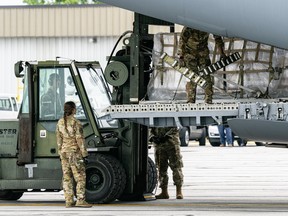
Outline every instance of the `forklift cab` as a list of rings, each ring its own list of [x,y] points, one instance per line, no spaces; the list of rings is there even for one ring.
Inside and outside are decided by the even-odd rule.
[[[30,62],[22,63],[21,68],[23,68],[21,75],[25,73],[24,80],[24,85],[23,100],[19,117],[20,128],[19,135],[19,151],[18,164],[24,164],[33,162],[33,158],[39,156],[44,157],[58,157],[55,133],[56,126],[58,121],[63,115],[63,106],[66,101],[74,101],[77,107],[77,112],[75,117],[81,121],[83,125],[85,137],[92,137],[86,139],[91,148],[101,145],[102,139],[99,130],[102,128],[114,128],[118,126],[116,121],[109,123],[105,120],[98,120],[98,118],[105,114],[101,111],[110,105],[111,98],[109,89],[106,83],[100,66],[98,62],[81,63],[73,61],[71,62],[46,61],[44,62]],[[31,132],[32,136],[27,136],[27,129]]]
[[[34,167],[39,189],[46,188],[60,190],[62,174],[57,147],[55,130],[58,121],[63,115],[63,104],[67,101],[74,101],[77,106],[76,118],[80,120],[83,126],[85,144],[89,153],[86,169],[86,199],[92,203],[108,203],[117,199],[147,199],[147,193],[151,194],[156,186],[157,176],[154,162],[148,157],[147,128],[129,121],[115,120],[110,121],[100,118],[111,102],[111,95],[100,66],[98,62],[76,62],[40,61],[38,62],[18,62],[15,66],[16,77],[24,77],[23,99],[19,116],[19,127],[17,147],[18,151],[17,158],[18,170],[27,165]],[[27,178],[23,173],[22,179]],[[27,188],[31,188],[30,184]]]

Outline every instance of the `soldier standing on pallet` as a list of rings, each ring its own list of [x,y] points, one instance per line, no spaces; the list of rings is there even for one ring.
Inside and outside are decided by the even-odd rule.
[[[182,67],[186,67],[196,73],[201,70],[205,67],[211,65],[211,60],[210,62],[208,43],[209,33],[200,31],[195,29],[192,29],[188,27],[184,27],[181,33],[180,37],[178,54],[180,59],[180,63]],[[205,74],[202,76],[206,81],[207,85],[205,89],[205,102],[210,104],[212,103],[213,89],[212,84],[213,86],[212,80],[210,74]],[[187,103],[195,103],[196,97],[196,89],[198,85],[191,81],[186,83]],[[220,53],[221,57],[225,57],[224,50],[224,43],[221,37],[214,35],[216,45]]]

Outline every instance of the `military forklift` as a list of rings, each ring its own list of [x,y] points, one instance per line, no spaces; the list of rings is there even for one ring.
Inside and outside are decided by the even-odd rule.
[[[153,35],[149,33],[148,25],[157,25],[168,26],[172,33],[175,24],[135,13],[133,31],[123,33],[113,49],[104,72],[98,61],[88,62],[80,62],[73,60],[62,59],[58,57],[52,61],[20,61],[15,64],[15,77],[24,79],[23,98],[18,118],[13,120],[1,120],[0,127],[0,200],[18,200],[24,192],[37,191],[62,191],[62,172],[57,147],[55,132],[57,122],[63,115],[63,110],[60,106],[67,101],[74,101],[77,106],[76,118],[80,120],[83,126],[86,147],[89,153],[86,169],[86,200],[91,203],[110,203],[117,199],[122,201],[131,200],[148,200],[155,199],[153,192],[157,184],[157,174],[156,167],[153,161],[148,155],[148,135],[150,126],[186,126],[200,124],[205,125],[214,121],[215,116],[227,115],[235,116],[238,112],[234,105],[209,105],[205,104],[195,105],[179,104],[141,105],[139,101],[147,99],[147,87],[153,68],[152,63]],[[204,86],[205,82],[202,78],[186,68],[179,67],[174,59],[164,53],[160,56],[170,65],[189,79]],[[42,97],[48,90],[59,98],[53,105],[55,111],[48,115],[44,111],[47,104],[43,103]],[[218,62],[203,70],[213,71],[230,63],[231,56],[226,63]],[[124,117],[107,119],[107,110],[117,113],[119,111],[124,112]],[[58,87],[52,87],[50,76],[56,74],[60,82]],[[141,109],[144,120],[133,120]],[[113,54],[122,38],[124,47]]]
[[[122,35],[125,47],[114,55],[113,50],[104,73],[98,62],[79,62],[71,60],[57,58],[52,61],[20,61],[15,64],[15,74],[17,78],[22,78],[24,83],[23,99],[17,120],[3,120],[0,125],[0,200],[18,200],[25,192],[34,191],[61,191],[62,172],[57,147],[55,132],[57,121],[63,116],[63,112],[55,107],[54,115],[46,115],[42,113],[43,109],[41,102],[41,97],[49,87],[49,76],[56,73],[60,78],[59,89],[54,89],[54,94],[59,94],[62,104],[71,100],[75,102],[77,106],[76,118],[80,120],[83,126],[85,141],[89,155],[86,170],[87,175],[86,184],[86,192],[87,200],[91,203],[109,203],[117,200],[141,200],[154,199],[153,192],[157,183],[157,174],[155,164],[148,156],[148,127],[125,120],[116,120],[108,121],[99,118],[104,114],[105,108],[112,104],[137,104],[145,95],[151,69],[151,51],[153,47],[153,35],[148,34],[148,24],[175,26],[173,24],[135,13],[134,31]]]

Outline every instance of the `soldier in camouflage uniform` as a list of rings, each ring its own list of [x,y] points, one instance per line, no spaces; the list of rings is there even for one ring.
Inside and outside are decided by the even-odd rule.
[[[158,169],[158,174],[160,186],[162,190],[160,194],[155,196],[158,199],[169,199],[168,188],[168,166],[172,169],[174,185],[176,185],[176,199],[183,199],[182,191],[183,179],[182,166],[183,168],[182,156],[180,152],[180,148],[179,131],[176,127],[170,127],[162,128],[158,128],[152,128],[151,133],[152,135],[150,139],[154,144],[155,150],[155,159],[156,165]]]
[[[60,78],[58,74],[54,73],[50,75],[48,80],[49,86],[49,88],[46,93],[41,96],[41,117],[44,118],[48,118],[53,119],[57,117],[58,116],[59,117],[62,112],[63,108],[63,104],[61,104],[60,96],[59,95],[57,91],[59,87],[60,83]]]
[[[207,66],[211,65],[211,60],[210,62],[208,43],[209,33],[204,32],[194,29],[188,27],[184,27],[181,33],[180,37],[178,54],[182,65],[180,66],[185,66],[189,69],[196,73],[201,70]],[[207,86],[205,89],[205,103],[212,103],[213,89],[211,77],[208,73],[208,75],[204,74],[202,77],[206,80]],[[196,97],[196,89],[197,85],[191,81],[186,84],[187,99],[188,97],[187,103],[195,103]],[[225,57],[224,50],[224,42],[220,36],[214,36],[216,45],[220,52],[221,57]]]
[[[74,115],[76,112],[76,106],[74,102],[70,101],[64,104],[64,117],[59,120],[56,129],[57,142],[58,148],[58,152],[60,156],[63,174],[63,187],[66,204],[66,207],[73,207],[74,205],[77,207],[92,207],[92,205],[88,204],[85,200],[86,173],[85,172],[85,161],[88,156],[88,153],[85,147],[84,142],[83,129],[80,121],[75,118]],[[73,176],[76,183],[76,193],[77,201],[75,205],[74,199],[73,180]]]

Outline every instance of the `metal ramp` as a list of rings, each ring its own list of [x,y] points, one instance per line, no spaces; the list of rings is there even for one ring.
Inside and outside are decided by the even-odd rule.
[[[151,127],[156,127],[163,126],[161,127],[175,126],[179,127],[193,125],[207,125],[221,122],[223,118],[234,118],[238,116],[238,102],[221,102],[223,103],[205,104],[207,103],[185,104],[170,103],[168,104],[164,103],[146,104],[117,105],[113,105],[109,107],[105,110],[107,114],[105,117],[107,121],[115,119],[123,119],[128,120],[133,122]]]
[[[121,119],[128,120],[133,122],[151,127],[161,127],[176,126],[178,127],[196,125],[206,125],[217,124],[232,118],[249,119],[259,119],[281,121],[288,121],[288,105],[287,100],[269,99],[237,99],[237,101],[220,101],[212,104],[200,103],[191,104],[189,103],[180,103],[176,101],[169,103],[147,101],[141,104],[113,105],[106,108],[105,111],[106,115],[100,118],[108,120]]]

